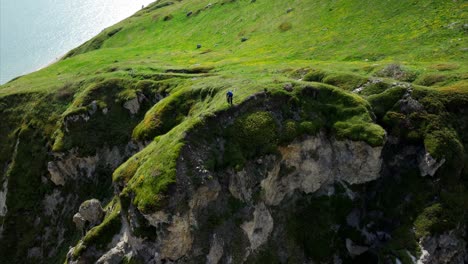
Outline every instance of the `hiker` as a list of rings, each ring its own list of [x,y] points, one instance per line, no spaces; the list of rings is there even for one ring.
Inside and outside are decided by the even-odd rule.
[[[233,101],[233,92],[229,90],[226,95],[226,97],[228,104],[230,104],[232,107]]]

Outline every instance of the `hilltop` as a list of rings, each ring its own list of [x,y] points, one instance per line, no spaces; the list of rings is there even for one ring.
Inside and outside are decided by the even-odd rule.
[[[0,178],[0,256],[8,262],[85,263],[315,263],[394,263],[412,263],[417,259],[425,263],[462,263],[467,260],[466,239],[468,203],[468,121],[467,4],[463,1],[265,1],[261,0],[179,1],[161,0],[146,7],[66,54],[61,60],[45,68],[0,86]],[[228,90],[234,91],[234,106],[227,105],[225,95]]]

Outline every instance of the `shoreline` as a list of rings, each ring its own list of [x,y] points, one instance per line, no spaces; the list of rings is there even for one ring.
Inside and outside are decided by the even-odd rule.
[[[43,63],[39,64],[34,63],[34,58],[30,54],[32,49],[37,53],[42,54],[44,50],[37,46],[37,42],[41,42],[41,46],[48,45],[48,49],[59,50],[64,50],[60,48],[56,48],[55,44],[50,42],[52,39],[45,44],[38,40],[30,37],[21,42],[20,48],[14,47],[9,48],[8,51],[17,54],[24,54],[19,56],[22,58],[20,62],[14,62],[14,60],[5,60],[5,65],[1,65],[4,71],[0,72],[0,86],[2,86],[25,75],[33,73],[48,67],[59,61],[71,50],[85,43],[101,32],[102,30],[132,16],[136,12],[142,9],[140,4],[137,5],[130,5],[133,12],[127,14],[119,17],[114,22],[107,22],[108,18],[102,20],[107,21],[104,25],[98,26],[98,30],[101,29],[101,31],[97,31],[88,37],[84,38],[87,40],[79,43],[74,43],[67,51],[50,58]],[[7,40],[10,35],[11,39],[11,44],[18,40],[14,36],[19,33],[22,37],[25,33],[21,34],[21,32],[12,34],[8,31],[2,32],[2,36]],[[55,36],[57,32],[50,32],[46,26],[42,28],[46,30],[40,34],[42,35],[47,34]],[[145,7],[158,0],[140,0]],[[122,8],[118,9],[114,8],[113,10],[120,14]],[[106,6],[99,6],[96,10],[108,7]],[[72,25],[71,21],[70,23],[62,25],[65,26]],[[122,6],[127,5],[121,2]],[[48,26],[57,24],[51,23]],[[30,51],[26,52],[25,47]],[[29,32],[25,35],[31,35]],[[7,11],[3,10],[2,14]],[[15,5],[15,9],[19,8]],[[60,16],[56,18],[60,20]],[[68,7],[63,5],[62,5],[62,7]]]

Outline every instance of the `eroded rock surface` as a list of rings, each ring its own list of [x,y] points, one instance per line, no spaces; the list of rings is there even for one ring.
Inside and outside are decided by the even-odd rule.
[[[373,147],[363,142],[359,142],[348,140],[340,141],[333,139],[329,139],[322,133],[315,137],[309,137],[303,141],[299,142],[295,142],[285,147],[280,148],[282,158],[269,173],[267,178],[261,182],[265,192],[266,203],[270,205],[278,205],[286,196],[290,195],[296,190],[311,193],[317,191],[321,186],[342,180],[350,184],[359,184],[374,180],[378,178],[382,163],[381,155],[382,147]]]
[[[418,264],[440,263],[441,264],[464,264],[468,259],[468,255],[467,244],[465,240],[461,237],[462,233],[458,230],[453,230],[437,236],[425,237],[420,241],[420,245],[422,253],[420,257],[417,261]]]
[[[105,214],[104,210],[103,209],[99,200],[95,199],[91,199],[86,201],[81,204],[79,209],[79,213],[84,220],[89,222],[92,226],[99,224],[103,218]]]

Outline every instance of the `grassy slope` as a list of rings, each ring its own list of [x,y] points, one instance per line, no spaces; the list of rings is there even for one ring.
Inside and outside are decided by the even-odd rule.
[[[140,11],[136,15],[113,26],[86,44],[74,50],[74,55],[37,72],[22,77],[0,87],[0,110],[6,114],[0,128],[2,133],[0,159],[2,163],[8,161],[19,131],[31,128],[42,131],[40,137],[56,150],[64,151],[74,146],[62,143],[60,122],[66,115],[81,110],[94,98],[108,104],[120,104],[122,100],[139,89],[138,82],[143,79],[156,79],[166,75],[168,69],[213,69],[207,74],[180,74],[171,81],[167,91],[170,95],[152,108],[133,132],[133,137],[152,141],[144,150],[130,159],[114,173],[114,180],[128,184],[121,197],[126,197],[130,191],[136,194],[134,202],[142,211],[154,210],[164,198],[164,191],[175,179],[175,162],[183,142],[184,132],[215,112],[226,109],[224,94],[227,89],[234,89],[236,105],[254,93],[268,89],[272,91],[281,90],[284,83],[293,82],[291,71],[308,67],[322,70],[325,78],[318,80],[344,88],[340,90],[326,85],[313,84],[332,95],[324,100],[345,110],[351,105],[341,103],[350,100],[357,111],[343,116],[343,120],[331,125],[339,134],[355,139],[369,139],[354,132],[368,126],[374,129],[370,134],[374,136],[382,133],[382,128],[372,124],[369,102],[345,91],[356,87],[360,82],[376,74],[389,63],[398,62],[415,75],[415,83],[430,84],[434,92],[464,94],[468,92],[466,53],[466,31],[463,27],[468,7],[463,1],[358,1],[354,0],[334,1],[319,0],[309,1],[220,1],[208,8],[209,1],[196,0],[177,2],[173,5],[157,8],[168,1],[161,1]],[[111,79],[125,83],[115,96],[94,95],[92,90]],[[175,117],[165,115],[166,105],[178,110],[187,101],[191,101],[190,107]],[[386,95],[368,97],[375,110],[383,107],[380,100],[389,101]],[[155,128],[151,120],[163,120],[164,117],[178,122]],[[376,117],[383,119],[391,104]],[[132,120],[125,129],[132,129],[137,120]],[[196,44],[202,44],[202,49],[196,49]],[[131,137],[131,131],[121,137]],[[426,127],[419,133],[424,137]],[[441,143],[434,139],[437,148]],[[241,43],[243,37],[249,38]]]
[[[467,8],[466,3],[455,1],[405,1],[401,2],[377,1],[356,2],[351,0],[335,2],[325,1],[259,1],[251,4],[247,1],[236,1],[222,5],[222,0],[209,9],[203,9],[211,1],[182,1],[150,12],[142,10],[135,16],[112,27],[122,29],[103,43],[101,49],[61,61],[47,68],[5,85],[0,90],[1,94],[16,93],[22,91],[51,91],[67,82],[86,78],[110,67],[131,68],[138,72],[171,67],[184,67],[201,64],[236,74],[288,67],[315,64],[335,70],[351,70],[364,73],[375,64],[380,64],[384,61],[399,61],[418,68],[421,72],[430,72],[438,62],[454,64],[454,73],[466,73],[466,40],[463,25]],[[290,23],[291,29],[283,33],[279,28],[282,23]],[[186,16],[189,11],[195,12],[202,10],[198,15]],[[239,42],[242,36],[250,38],[246,43]],[[165,15],[172,15],[174,19],[163,21]],[[195,49],[197,44],[203,45],[200,50]],[[293,8],[293,12],[287,13],[288,8]],[[125,74],[117,72],[111,75]]]

